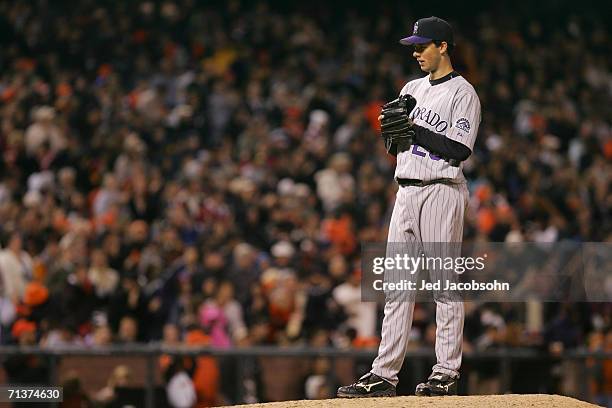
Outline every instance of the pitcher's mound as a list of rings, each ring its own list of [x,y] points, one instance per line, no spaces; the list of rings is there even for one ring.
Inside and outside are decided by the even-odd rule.
[[[344,399],[311,400],[276,402],[261,404],[242,405],[241,407],[256,408],[325,408],[329,407],[338,408],[386,408],[415,407],[438,408],[475,408],[479,407],[514,408],[528,407],[533,408],[590,408],[598,406],[586,402],[564,396],[535,394],[536,395],[525,395],[509,394],[507,395],[465,396],[439,397],[418,397],[412,396],[388,398]]]

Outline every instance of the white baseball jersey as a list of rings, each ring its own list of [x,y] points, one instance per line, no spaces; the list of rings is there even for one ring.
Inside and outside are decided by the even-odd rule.
[[[417,124],[465,145],[472,150],[474,145],[481,119],[481,108],[479,99],[472,85],[459,74],[450,78],[445,77],[430,83],[428,76],[408,82],[401,91],[399,95],[410,94],[418,101],[410,114],[411,119]],[[423,147],[415,144],[408,150],[397,155],[396,178],[428,180],[443,178],[453,179],[460,183],[466,182],[461,167],[450,166],[448,162],[436,156]]]

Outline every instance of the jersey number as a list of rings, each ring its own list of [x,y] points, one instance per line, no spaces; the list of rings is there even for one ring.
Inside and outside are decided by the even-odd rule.
[[[417,156],[424,157],[426,156],[428,152],[426,151],[419,150],[419,146],[415,144],[413,144],[411,152],[412,154]],[[437,161],[441,159],[441,158],[429,152],[429,156],[431,160]]]

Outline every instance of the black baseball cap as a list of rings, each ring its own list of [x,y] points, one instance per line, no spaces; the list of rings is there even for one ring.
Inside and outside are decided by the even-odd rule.
[[[407,37],[400,40],[400,43],[404,45],[422,44],[434,41],[444,41],[450,45],[454,45],[452,26],[446,21],[433,15],[432,17],[424,18],[420,19],[415,23],[412,36]]]

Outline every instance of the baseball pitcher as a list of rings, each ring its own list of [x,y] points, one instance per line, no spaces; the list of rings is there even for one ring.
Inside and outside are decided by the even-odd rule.
[[[427,76],[408,82],[401,91],[399,98],[385,105],[380,116],[383,140],[387,151],[397,157],[395,179],[399,186],[389,228],[388,243],[461,243],[464,219],[468,198],[468,192],[461,165],[472,153],[481,117],[480,101],[472,85],[452,68],[451,57],[454,45],[452,27],[445,21],[435,16],[418,20],[414,26],[413,35],[401,40],[401,44],[413,47],[413,56]],[[407,349],[414,308],[414,300],[395,300],[386,298],[381,342],[371,370],[355,383],[338,389],[337,396],[345,398],[388,396],[395,396],[398,377]],[[463,302],[434,294],[436,305],[436,362],[428,379],[416,387],[416,395],[424,396],[456,395],[462,356],[462,340],[464,321]]]

